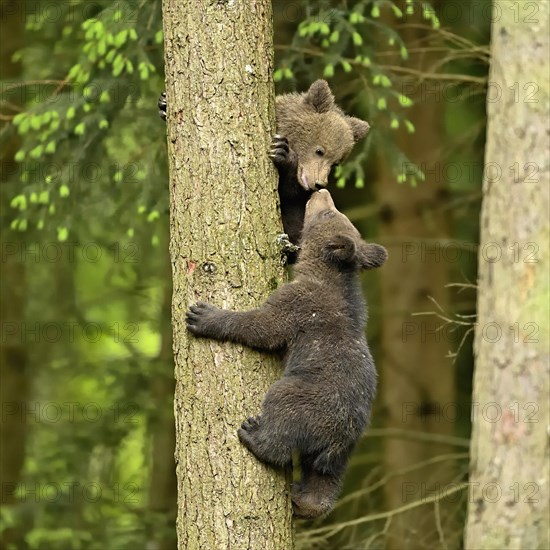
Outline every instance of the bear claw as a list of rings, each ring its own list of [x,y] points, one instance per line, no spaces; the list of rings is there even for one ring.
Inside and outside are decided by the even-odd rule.
[[[259,426],[259,417],[250,417],[242,423],[241,428],[246,431],[251,431],[258,428]]]
[[[166,92],[162,92],[159,97],[157,105],[159,110],[159,115],[162,120],[166,121],[166,111],[167,107]]]

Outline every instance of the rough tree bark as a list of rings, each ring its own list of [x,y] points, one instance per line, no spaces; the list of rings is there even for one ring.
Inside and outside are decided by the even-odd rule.
[[[253,2],[190,0],[163,0],[165,47],[171,210],[171,254],[174,284],[172,305],[176,383],[175,403],[178,494],[178,544],[180,549],[285,549],[293,546],[288,485],[284,475],[260,464],[240,444],[235,433],[244,419],[259,412],[261,401],[270,383],[280,375],[275,362],[260,354],[234,345],[193,338],[186,332],[184,318],[187,307],[200,299],[222,307],[241,309],[254,307],[263,301],[284,278],[275,235],[281,231],[275,172],[267,156],[274,124],[274,92],[271,79],[273,59],[271,0],[257,0]]]
[[[514,5],[506,0],[498,0],[493,4],[492,57],[488,98],[488,124],[480,240],[477,321],[475,345],[473,432],[471,446],[470,493],[465,546],[470,549],[541,549],[550,547],[548,531],[549,503],[549,452],[547,428],[549,421],[549,328],[548,323],[549,221],[549,136],[548,132],[550,3],[543,2]]]

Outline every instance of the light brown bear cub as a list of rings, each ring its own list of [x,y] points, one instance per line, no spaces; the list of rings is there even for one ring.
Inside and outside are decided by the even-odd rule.
[[[369,124],[357,118],[346,116],[342,110],[336,105],[334,96],[325,80],[316,80],[304,94],[294,93],[276,96],[276,116],[277,134],[274,138],[270,155],[279,172],[279,192],[283,225],[290,242],[297,246],[299,242],[303,224],[305,205],[313,191],[327,186],[330,172],[333,166],[343,161],[350,153],[355,143],[369,132]]]
[[[366,318],[366,305],[361,292],[360,270],[380,267],[387,258],[386,250],[381,246],[364,242],[348,218],[337,210],[328,191],[324,190],[312,194],[306,206],[302,240],[293,282],[284,285],[269,297],[265,304],[257,309],[245,312],[223,310],[205,303],[198,303],[189,309],[186,320],[188,328],[194,335],[239,343],[264,351],[283,352],[284,376],[271,386],[265,397],[260,416],[246,420],[238,431],[239,439],[260,461],[278,467],[290,467],[294,449],[300,453],[302,480],[293,487],[292,499],[296,516],[306,518],[317,517],[331,510],[339,493],[349,456],[368,422],[376,388],[376,372],[365,336]]]

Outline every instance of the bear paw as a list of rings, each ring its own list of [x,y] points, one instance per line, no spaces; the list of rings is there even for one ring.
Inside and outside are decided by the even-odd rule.
[[[241,428],[243,430],[247,432],[250,432],[255,430],[259,428],[260,422],[260,416],[256,417],[250,417],[242,423]]]
[[[279,135],[274,135],[272,141],[271,148],[269,152],[269,156],[272,160],[275,166],[279,169],[290,169],[294,172],[296,172],[298,167],[296,155],[289,145],[288,139],[286,137]]]
[[[199,302],[190,307],[186,315],[186,321],[187,329],[193,334],[197,336],[210,336],[216,323],[216,317],[218,312],[218,308],[209,304],[201,302]]]
[[[166,96],[166,92],[162,92],[160,96],[159,95],[158,103],[159,115],[162,120],[166,121],[166,113],[167,105]]]
[[[277,243],[281,248],[281,252],[285,254],[295,253],[299,251],[300,247],[294,244],[290,241],[289,236],[285,233],[277,235]]]

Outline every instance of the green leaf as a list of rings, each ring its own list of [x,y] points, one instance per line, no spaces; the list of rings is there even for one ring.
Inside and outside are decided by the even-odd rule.
[[[282,69],[278,69],[274,72],[273,77],[274,81],[277,82],[281,81],[283,77],[283,71]]]
[[[58,227],[57,230],[57,237],[60,242],[66,241],[68,237],[68,229],[65,227]]]
[[[164,37],[163,32],[164,31],[160,30],[155,34],[155,43],[159,44],[163,42]]]
[[[283,69],[283,74],[285,79],[292,79],[294,76],[293,71],[289,68],[287,67]]]
[[[35,147],[29,152],[29,156],[34,159],[38,159],[42,156],[43,152],[43,146],[39,144]]]
[[[333,75],[334,77],[334,66],[331,64],[327,64],[324,69],[323,74],[326,78],[331,78]]]
[[[377,106],[378,110],[385,110],[387,106],[386,100],[384,97],[380,97],[377,101]]]
[[[148,222],[151,222],[159,218],[160,216],[158,211],[154,210],[148,214],[147,219]]]
[[[371,16],[374,18],[378,18],[380,15],[380,10],[378,6],[378,5],[375,4],[372,9],[371,12]]]
[[[398,129],[399,127],[399,123],[398,119],[394,118],[391,120],[390,127],[393,129]]]
[[[344,60],[341,63],[343,68],[346,73],[348,73],[352,71],[352,66],[348,61]]]
[[[15,197],[11,200],[10,205],[12,208],[17,209],[21,211],[26,210],[27,206],[27,200],[25,195],[21,194]]]
[[[125,64],[124,59],[121,54],[118,54],[115,59],[113,63],[113,66],[112,73],[115,77],[120,75],[124,69]]]
[[[365,18],[361,13],[357,12],[352,12],[349,19],[351,24],[356,24],[361,23],[365,21]]]
[[[345,178],[342,177],[338,179],[336,185],[339,188],[344,188],[345,186]]]
[[[116,34],[114,38],[114,46],[118,48],[125,44],[128,36],[128,30],[124,29]]]
[[[139,214],[142,214],[146,212],[146,207],[144,205],[140,205],[137,210]]]
[[[40,129],[41,123],[41,118],[40,116],[32,115],[30,118],[30,125],[32,129],[36,130]]]
[[[401,106],[406,107],[408,107],[413,105],[413,101],[408,97],[402,94],[399,94],[398,99],[399,102]]]
[[[25,112],[23,112],[16,115],[15,115],[12,121],[15,126],[17,126],[21,124],[23,120],[27,117],[27,113]]]
[[[138,66],[138,70],[140,75],[140,79],[143,80],[147,80],[147,79],[149,75],[148,65],[144,62],[140,62]]]
[[[353,41],[356,46],[359,46],[363,44],[363,40],[361,36],[358,32],[354,32],[352,35],[352,37]]]
[[[38,197],[38,202],[41,204],[48,204],[49,202],[49,191],[41,191]]]
[[[364,188],[364,179],[362,178],[358,178],[355,183],[355,187],[358,188]]]
[[[340,32],[338,30],[334,30],[336,31],[333,31],[329,38],[330,42],[335,43],[337,43],[339,40],[340,36]]]
[[[25,158],[25,151],[23,150],[18,150],[16,153],[14,158],[16,162],[23,162]]]
[[[20,123],[18,127],[18,131],[20,135],[23,135],[27,133],[30,128],[30,117],[26,116]]]
[[[109,123],[107,120],[103,119],[99,121],[98,126],[101,129],[108,129],[109,125]]]
[[[381,75],[380,78],[380,80],[382,87],[386,88],[390,88],[392,84],[390,79],[385,75]]]
[[[74,134],[77,135],[84,135],[86,126],[84,122],[80,122],[74,129]]]
[[[59,189],[59,194],[61,198],[65,198],[69,196],[70,194],[70,190],[68,186],[64,184],[62,184]]]
[[[43,221],[42,219],[37,222],[37,228],[38,230],[42,230],[44,227],[44,219]]]
[[[401,18],[403,17],[403,13],[401,9],[397,6],[393,4],[391,5],[392,9],[396,17]]]
[[[138,35],[136,29],[132,28],[130,29],[129,30],[129,36],[131,40],[136,41],[138,40]]]
[[[76,113],[76,111],[75,107],[72,106],[68,108],[66,114],[66,118],[69,119],[69,120],[74,118]]]
[[[401,58],[404,60],[408,59],[408,51],[406,47],[405,46],[401,46],[400,51]]]
[[[413,124],[410,120],[405,120],[404,123],[407,130],[411,134],[415,132],[415,128]]]
[[[36,192],[31,192],[29,199],[29,202],[32,204],[36,204],[38,201],[38,196]]]
[[[328,24],[324,22],[321,22],[319,28],[321,35],[327,36],[330,35],[330,28]]]

